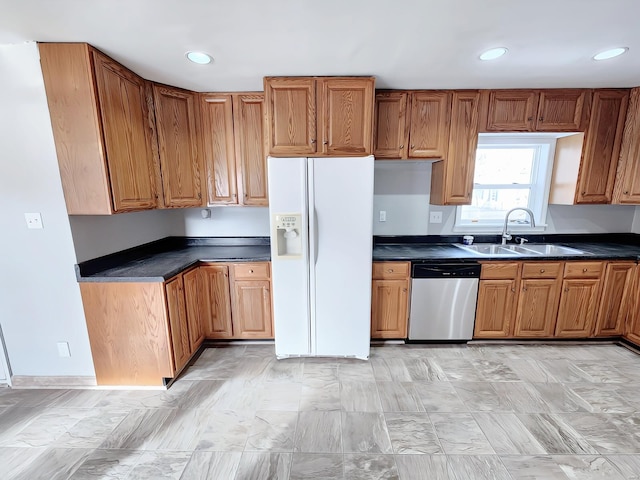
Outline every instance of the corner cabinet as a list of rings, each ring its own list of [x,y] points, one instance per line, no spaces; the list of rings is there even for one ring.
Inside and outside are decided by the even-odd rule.
[[[241,205],[264,206],[268,205],[267,177],[267,167],[265,151],[264,106],[264,96],[260,93],[247,93],[227,94],[205,93],[200,95],[200,108],[202,119],[202,146],[204,153],[208,191],[208,203],[212,205]]]
[[[621,149],[617,171],[614,190],[613,203],[622,204],[640,204],[640,86],[631,91],[622,140]]]
[[[410,280],[410,262],[373,262],[371,329],[371,337],[375,339],[393,338],[402,339],[407,338]]]
[[[362,156],[372,154],[373,147],[374,77],[265,77],[266,125],[269,155],[277,156]]]
[[[158,195],[161,190],[159,165],[153,149],[156,142],[151,85],[140,77],[86,44],[68,43],[40,43],[39,47],[42,69],[66,204],[69,214],[104,214],[157,208]]]
[[[200,130],[195,94],[188,91],[157,84],[153,86],[155,119],[157,131],[159,156],[162,176],[164,207],[198,207],[204,204],[202,190],[201,173],[203,169],[198,144],[198,134]]]
[[[630,311],[629,305],[632,299],[632,294],[633,276],[636,266],[636,262],[610,262],[607,266],[605,271],[602,298],[598,312],[595,335],[598,336],[617,336],[624,333],[625,321]]]
[[[471,203],[476,152],[478,137],[478,107],[480,96],[479,91],[455,91],[452,95],[451,122],[448,147],[448,151],[444,160],[434,163],[432,168],[431,189],[430,203],[436,205],[466,205]]]

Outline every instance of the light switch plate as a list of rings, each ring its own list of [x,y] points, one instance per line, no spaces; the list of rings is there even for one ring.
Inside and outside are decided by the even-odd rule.
[[[65,358],[70,357],[71,357],[71,355],[68,342],[58,342],[57,345],[59,357]]]
[[[379,222],[386,222],[386,211],[382,210],[380,210],[379,213]]]
[[[41,215],[40,213],[24,213],[27,226],[30,229],[42,229],[43,225]]]

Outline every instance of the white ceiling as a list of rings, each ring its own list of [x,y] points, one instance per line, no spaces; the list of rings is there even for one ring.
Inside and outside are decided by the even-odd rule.
[[[0,0],[0,44],[34,41],[74,41],[90,43],[148,79],[199,91],[262,90],[263,75],[376,75],[378,88],[628,87],[640,85],[640,0],[54,0]],[[631,50],[621,57],[603,62],[595,62],[590,58],[601,49],[625,45]],[[188,50],[208,51],[216,60],[208,66],[191,65],[183,55]],[[484,49],[506,45],[510,53],[495,62],[481,62],[476,58]]]

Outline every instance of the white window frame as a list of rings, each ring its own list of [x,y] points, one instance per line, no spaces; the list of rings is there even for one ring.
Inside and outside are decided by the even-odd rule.
[[[508,231],[525,232],[540,232],[545,230],[547,226],[546,220],[556,143],[556,136],[527,134],[510,135],[500,134],[480,134],[478,142],[478,149],[489,148],[535,147],[536,153],[532,170],[532,183],[518,185],[486,184],[478,185],[474,183],[474,187],[505,189],[518,188],[531,185],[531,193],[528,207],[534,212],[536,225],[535,229],[528,225],[510,223]],[[453,232],[486,233],[501,233],[505,220],[476,222],[463,221],[461,217],[462,209],[460,205],[456,209],[455,223],[453,228]]]

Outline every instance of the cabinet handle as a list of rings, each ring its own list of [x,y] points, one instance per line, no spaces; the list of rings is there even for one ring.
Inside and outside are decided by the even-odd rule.
[[[545,271],[545,269],[540,269],[540,273],[544,273]]]

